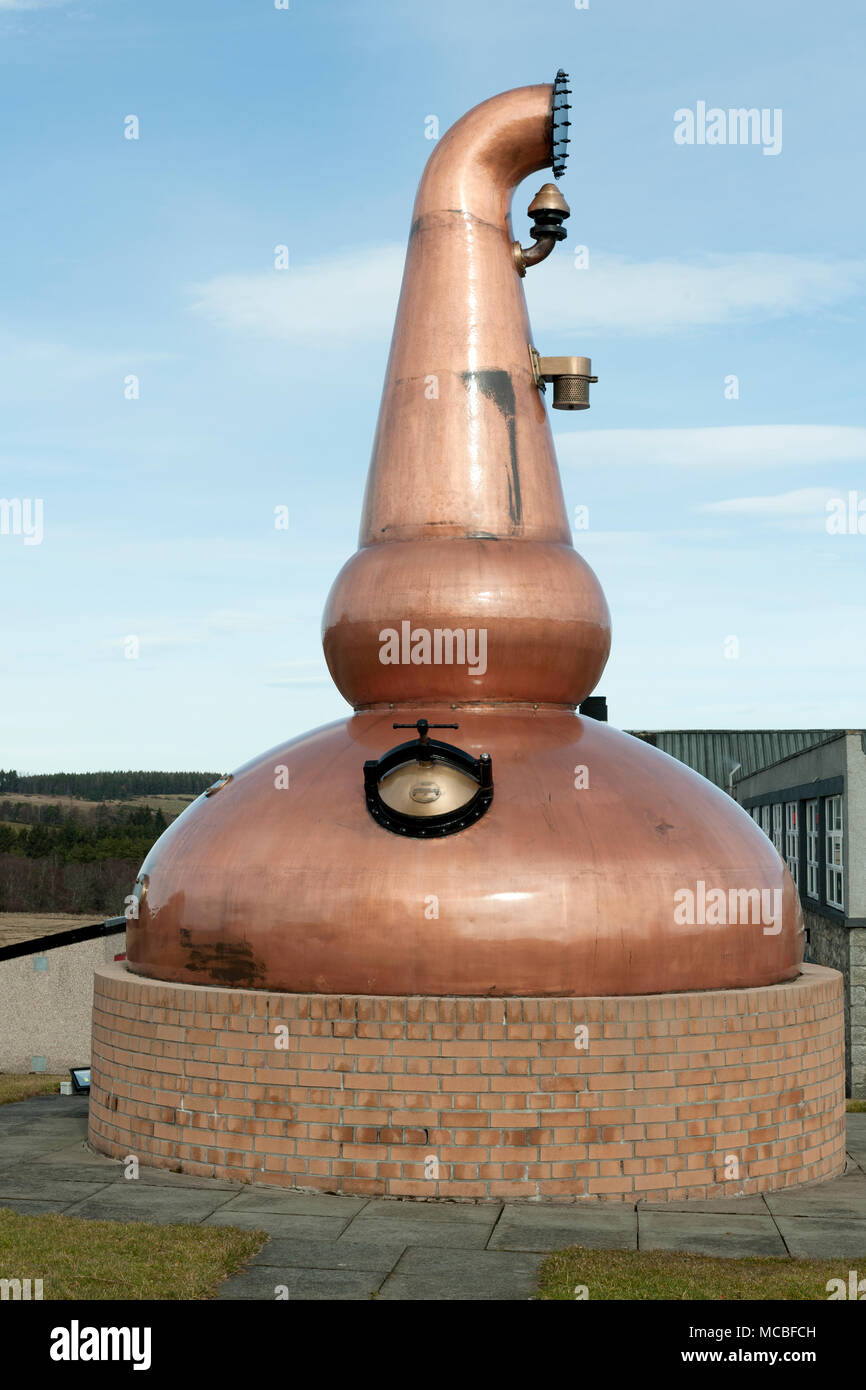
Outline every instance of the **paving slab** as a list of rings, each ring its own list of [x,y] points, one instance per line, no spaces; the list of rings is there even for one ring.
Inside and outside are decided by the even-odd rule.
[[[493,1224],[503,1209],[503,1202],[429,1202],[395,1198],[391,1199],[375,1198],[365,1199],[364,1220],[382,1217],[389,1220],[405,1219],[414,1222],[448,1222],[463,1221],[468,1223]]]
[[[377,1292],[384,1277],[381,1272],[323,1268],[274,1270],[266,1267],[255,1267],[229,1279],[219,1287],[216,1296],[217,1300],[267,1300],[278,1301],[278,1287],[281,1299],[292,1301],[370,1301]]]
[[[267,1266],[273,1269],[343,1269],[379,1273],[383,1276],[393,1268],[404,1252],[404,1244],[368,1243],[346,1241],[308,1240],[276,1237],[269,1240],[258,1254],[250,1262],[251,1266]]]
[[[344,1217],[347,1222],[354,1217],[367,1205],[368,1199],[361,1197],[301,1193],[276,1189],[266,1186],[240,1188],[237,1195],[227,1202],[223,1210],[227,1212],[260,1212],[277,1214]]]
[[[406,1251],[383,1284],[378,1297],[385,1301],[443,1301],[528,1300],[536,1293],[539,1257],[532,1253],[444,1249],[440,1247],[413,1246]]]
[[[78,1141],[40,1155],[33,1160],[35,1164],[49,1168],[53,1165],[67,1165],[73,1168],[89,1167],[93,1171],[100,1169],[119,1171],[123,1168],[120,1160],[92,1152],[82,1142]]]
[[[273,1238],[281,1237],[293,1239],[336,1240],[347,1225],[346,1219],[341,1217],[314,1216],[274,1214],[269,1212],[240,1212],[233,1214],[220,1210],[204,1220],[203,1225],[233,1226],[247,1230],[264,1230]]]
[[[122,1179],[122,1173],[116,1164],[104,1169],[91,1165],[64,1164],[55,1166],[43,1165],[40,1159],[24,1161],[20,1159],[14,1164],[0,1165],[0,1190],[4,1190],[4,1185],[13,1178],[27,1178],[45,1188],[65,1182],[87,1184],[103,1187]]]
[[[50,1151],[33,1160],[40,1171],[64,1166],[64,1177],[70,1172],[89,1169],[91,1173],[102,1171],[109,1172],[110,1178],[128,1181],[125,1177],[126,1165],[122,1160],[109,1157],[92,1150],[85,1141],[79,1138],[76,1142],[59,1149]],[[140,1164],[138,1178],[133,1180],[149,1185],[187,1186],[231,1192],[244,1190],[245,1184],[224,1179],[209,1178]]]
[[[0,1170],[26,1161],[35,1161],[42,1155],[68,1147],[69,1140],[64,1136],[41,1135],[37,1129],[31,1133],[17,1130],[11,1133],[0,1136]]]
[[[78,1126],[78,1132],[85,1136],[88,1124],[89,1100],[83,1107],[79,1104],[69,1111],[58,1103],[65,1098],[58,1096],[7,1103],[0,1106],[0,1143],[5,1134],[24,1128],[39,1126]]]
[[[89,1095],[79,1095],[64,1097],[57,1093],[52,1095],[32,1097],[0,1106],[0,1130],[36,1119],[83,1119],[86,1128],[89,1109]]]
[[[484,1249],[503,1208],[500,1203],[479,1204],[457,1203],[430,1204],[399,1200],[370,1199],[348,1226],[343,1238],[350,1241],[395,1244],[464,1248]]]
[[[766,1215],[767,1209],[762,1195],[740,1197],[734,1196],[703,1200],[690,1201],[686,1199],[664,1203],[638,1202],[638,1212],[651,1211],[663,1211],[691,1213],[696,1212],[706,1212],[735,1215],[749,1214],[754,1215]]]
[[[823,1217],[816,1219],[799,1216],[777,1215],[776,1221],[789,1252],[793,1256],[800,1258],[855,1260],[862,1276],[866,1274],[866,1219],[833,1218]],[[840,1277],[847,1277],[847,1272],[840,1271]]]
[[[247,1185],[229,1180],[202,1177],[192,1174],[176,1173],[166,1169],[151,1168],[140,1166],[137,1179],[125,1179],[123,1175],[123,1165],[121,1165],[120,1181],[136,1181],[146,1186],[171,1188],[176,1190],[191,1189],[221,1193],[227,1197],[245,1191]]]
[[[805,1187],[765,1194],[767,1208],[775,1214],[847,1218],[866,1218],[866,1177],[855,1172],[812,1187]]]
[[[0,1203],[7,1197],[32,1200],[46,1200],[71,1204],[108,1189],[112,1184],[100,1181],[77,1181],[67,1180],[65,1174],[45,1179],[40,1174],[34,1174],[32,1168],[23,1176],[19,1171],[5,1170],[0,1171]]]
[[[389,1219],[382,1217],[367,1219],[364,1212],[347,1227],[345,1237],[348,1241],[391,1245],[401,1242],[405,1245],[421,1245],[467,1249],[485,1249],[494,1222],[483,1223],[473,1220],[413,1220],[408,1217]]]
[[[576,1245],[599,1249],[637,1249],[637,1216],[631,1205],[602,1203],[595,1207],[562,1207],[507,1205],[488,1244],[491,1250],[501,1250],[545,1252]]]
[[[4,1143],[6,1135],[39,1135],[64,1136],[70,1143],[83,1140],[87,1131],[87,1117],[52,1115],[46,1112],[42,1114],[34,1113],[21,1117],[16,1123],[0,1128],[0,1144]],[[0,1110],[10,1107],[2,1106]]]
[[[730,1216],[716,1213],[645,1212],[639,1212],[639,1248],[643,1251],[657,1250],[690,1252],[708,1255],[734,1257],[786,1255],[786,1246],[770,1214]]]
[[[159,1224],[198,1224],[214,1213],[224,1199],[224,1194],[187,1189],[169,1190],[159,1187],[146,1187],[133,1182],[114,1182],[95,1195],[84,1198],[68,1208],[66,1214],[89,1219],[120,1221],[129,1220],[153,1222]]]
[[[732,1257],[767,1254],[826,1257],[866,1271],[866,1115],[848,1116],[848,1167],[845,1175],[825,1184],[755,1197],[726,1196],[708,1201],[609,1203],[596,1199],[579,1202],[445,1203],[341,1196],[238,1183],[140,1166],[138,1180],[126,1180],[123,1164],[87,1148],[88,1097],[39,1097],[0,1108],[0,1206],[29,1214],[56,1212],[78,1218],[234,1226],[267,1231],[271,1238],[246,1269],[221,1287],[220,1299],[276,1299],[275,1285],[285,1285],[290,1300],[521,1300],[534,1296],[538,1265],[545,1252],[566,1247],[681,1250]]]
[[[52,1201],[40,1199],[30,1199],[2,1198],[0,1202],[0,1209],[8,1209],[24,1215],[37,1215],[53,1213],[58,1214],[65,1214],[69,1204],[61,1201]]]

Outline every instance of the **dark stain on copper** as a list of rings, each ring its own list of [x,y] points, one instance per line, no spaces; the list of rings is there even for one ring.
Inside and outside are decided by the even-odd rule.
[[[188,929],[180,928],[180,945],[188,954],[187,968],[193,973],[206,975],[216,981],[235,987],[257,987],[263,982],[264,971],[262,964],[256,960],[250,945],[245,941],[194,942]]]

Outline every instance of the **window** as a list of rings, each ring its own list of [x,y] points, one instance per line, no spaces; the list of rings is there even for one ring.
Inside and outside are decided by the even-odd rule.
[[[778,853],[782,856],[784,847],[783,842],[782,818],[783,808],[781,803],[775,803],[772,807],[772,841]]]
[[[826,900],[828,904],[841,910],[843,905],[842,795],[836,795],[825,798],[825,851],[826,873]]]
[[[761,807],[761,827],[765,834],[769,837],[770,833],[770,807],[768,804]]]
[[[795,884],[799,887],[799,842],[798,819],[798,807],[796,802],[788,802],[785,806],[785,844],[784,857]]]
[[[818,801],[814,799],[805,802],[806,820],[806,888],[807,896],[818,900],[819,894],[818,831]]]
[[[750,813],[755,822],[760,826],[761,818],[760,806],[754,806]]]

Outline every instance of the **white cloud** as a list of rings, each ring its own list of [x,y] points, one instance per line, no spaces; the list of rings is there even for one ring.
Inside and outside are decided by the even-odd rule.
[[[760,425],[675,429],[580,430],[555,436],[560,463],[583,468],[611,469],[632,466],[644,469],[658,467],[746,470],[780,467],[794,468],[866,462],[866,428],[849,426]]]
[[[283,677],[266,682],[267,686],[277,688],[296,686],[332,686],[331,678],[326,669],[319,675]]]
[[[315,658],[280,661],[272,664],[275,673],[283,672],[287,674],[275,674],[275,678],[267,682],[268,687],[310,686],[333,685],[322,655]]]
[[[134,636],[139,640],[142,652],[158,649],[182,648],[207,645],[213,640],[225,637],[234,638],[279,630],[279,615],[269,615],[260,610],[225,609],[212,610],[203,616],[196,614],[183,618],[150,616],[138,627],[132,618],[123,637],[115,636],[97,639],[92,643],[96,650],[121,652],[126,636]]]
[[[698,512],[719,515],[732,515],[784,521],[791,518],[820,518],[822,525],[826,518],[826,502],[838,494],[839,489],[817,487],[800,489],[775,495],[732,498],[699,505],[693,509]]]
[[[147,351],[131,347],[102,351],[93,350],[77,345],[27,337],[5,326],[0,326],[0,365],[3,369],[3,389],[10,387],[10,378],[27,376],[44,388],[44,376],[38,374],[51,372],[53,380],[60,377],[76,380],[115,371],[121,374],[140,371],[143,366],[175,363],[180,360],[180,353],[164,351]]]
[[[404,247],[389,245],[341,255],[301,267],[250,274],[222,275],[192,287],[193,309],[216,324],[262,337],[291,342],[300,347],[389,340],[401,281]]]
[[[0,11],[30,11],[48,8],[53,8],[70,2],[70,0],[0,0]]]
[[[784,254],[748,253],[638,262],[619,255],[591,254],[589,269],[577,270],[565,247],[545,274],[527,275],[527,300],[535,329],[550,332],[577,327],[618,333],[653,334],[706,325],[769,320],[796,313],[813,313],[829,309],[862,292],[866,284],[866,262],[858,260],[832,260]]]
[[[588,270],[577,270],[565,249],[540,272],[531,272],[526,281],[527,296],[536,335],[579,328],[645,335],[704,325],[774,319],[788,314],[821,312],[835,307],[861,292],[866,284],[866,262],[779,254],[753,253],[674,260],[634,261],[620,255],[591,254]],[[370,247],[281,271],[220,275],[191,288],[192,308],[216,324],[262,338],[291,342],[299,347],[365,342],[388,342],[396,309],[404,256],[403,244]]]
[[[265,631],[273,629],[274,621],[260,610],[221,609],[211,612],[205,620],[207,628],[214,633],[231,635]]]

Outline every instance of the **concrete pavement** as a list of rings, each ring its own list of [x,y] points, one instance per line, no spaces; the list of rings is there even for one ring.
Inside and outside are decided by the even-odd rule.
[[[0,1206],[27,1213],[57,1212],[80,1218],[238,1226],[266,1230],[271,1238],[245,1270],[222,1284],[219,1299],[424,1300],[527,1300],[536,1291],[538,1267],[546,1252],[574,1245],[600,1249],[681,1251],[731,1257],[766,1255],[866,1260],[866,1114],[848,1116],[848,1165],[845,1175],[822,1185],[763,1196],[662,1204],[586,1202],[427,1203],[291,1192],[141,1168],[137,1181],[124,1178],[123,1165],[86,1149],[87,1097],[48,1096],[0,1107]]]

